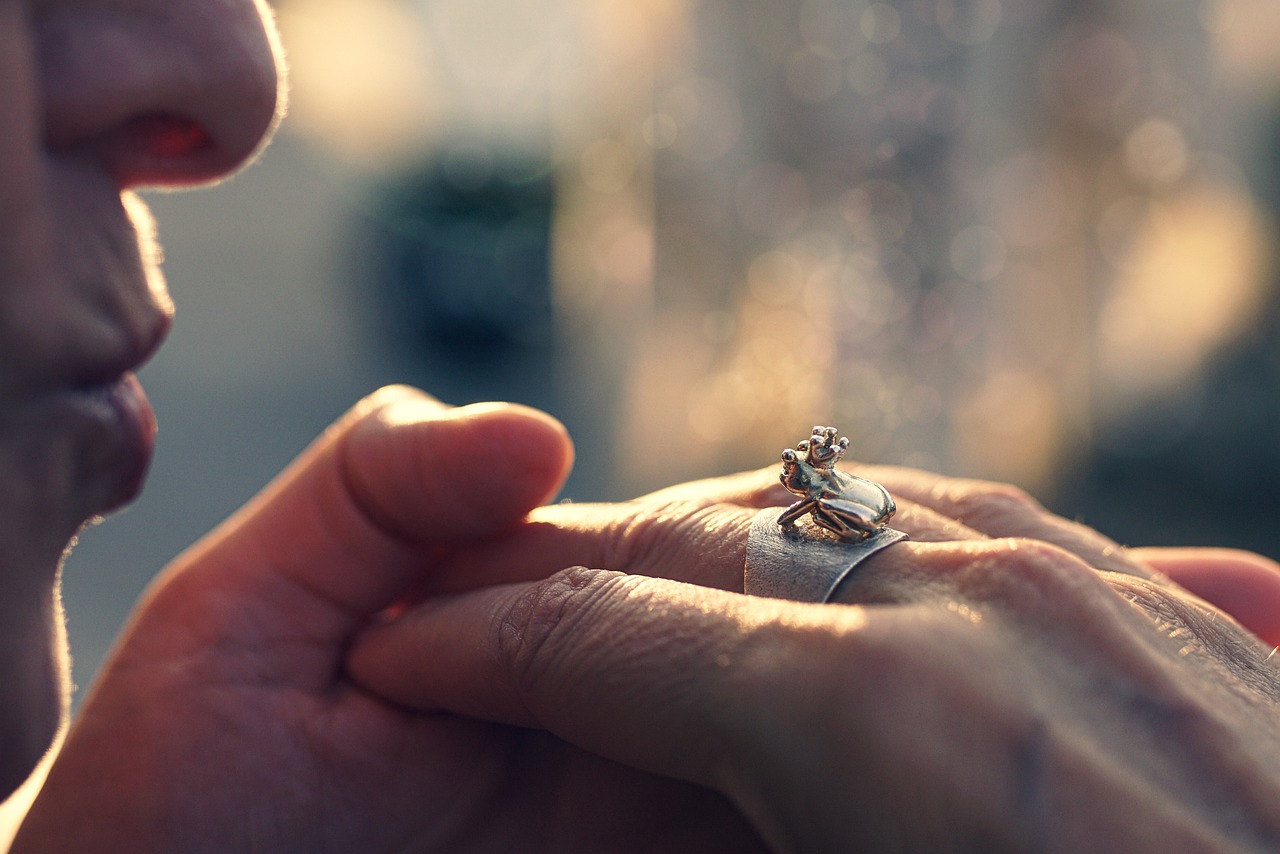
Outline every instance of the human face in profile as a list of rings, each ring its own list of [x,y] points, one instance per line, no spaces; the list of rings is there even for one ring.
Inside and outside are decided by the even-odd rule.
[[[84,523],[125,503],[138,492],[151,455],[155,421],[133,372],[161,344],[172,316],[149,215],[131,190],[143,186],[187,186],[216,180],[239,168],[261,147],[280,111],[279,56],[274,31],[262,0],[0,0],[0,798],[21,782],[50,743],[65,711],[67,667],[55,585],[61,556]]]

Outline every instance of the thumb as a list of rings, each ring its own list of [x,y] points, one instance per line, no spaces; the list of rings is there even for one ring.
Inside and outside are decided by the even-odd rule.
[[[309,638],[346,637],[362,620],[392,603],[442,546],[496,533],[513,524],[560,489],[572,458],[571,444],[562,426],[549,416],[525,407],[487,403],[453,409],[415,390],[393,386],[371,395],[330,428],[253,501],[178,560],[163,580],[160,588],[188,600],[193,592],[218,591],[217,600],[306,632]]]
[[[1242,550],[1219,548],[1136,548],[1130,550],[1131,556],[1164,574],[1186,589],[1230,615],[1269,645],[1280,646],[1280,565],[1258,554]]]

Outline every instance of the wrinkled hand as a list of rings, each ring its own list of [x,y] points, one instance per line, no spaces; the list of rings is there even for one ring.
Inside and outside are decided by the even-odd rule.
[[[518,407],[491,405],[450,409],[418,393],[392,389],[373,396],[332,428],[258,499],[172,565],[149,591],[88,699],[13,850],[85,852],[295,852],[629,850],[645,848],[659,832],[680,851],[750,850],[752,833],[715,792],[620,767],[537,732],[446,716],[413,714],[369,695],[345,679],[342,662],[357,630],[403,595],[414,579],[472,543],[497,536],[558,490],[570,464],[571,448],[562,428],[546,416]]]
[[[1275,850],[1280,844],[1280,675],[1270,652],[1280,637],[1280,569],[1261,557],[1233,551],[1125,550],[1089,528],[1055,517],[1016,489],[900,469],[868,468],[856,472],[884,483],[899,502],[894,524],[913,537],[865,561],[838,592],[845,605],[802,604],[740,595],[746,533],[755,507],[787,503],[773,470],[676,487],[628,504],[543,507],[515,536],[438,568],[417,607],[362,636],[348,664],[356,681],[408,707],[442,710],[544,730],[604,758],[721,790],[777,851],[921,850],[1182,851]],[[467,588],[517,577],[529,580],[468,593]],[[1190,590],[1235,611],[1251,631]]]

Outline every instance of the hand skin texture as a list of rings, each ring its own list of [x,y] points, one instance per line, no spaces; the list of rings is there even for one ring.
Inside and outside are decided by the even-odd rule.
[[[536,731],[437,715],[417,715],[376,698],[346,680],[342,663],[356,631],[398,598],[409,582],[456,548],[502,533],[558,490],[570,464],[571,446],[560,424],[532,410],[498,404],[451,409],[417,393],[391,388],[365,401],[327,433],[254,502],[169,567],[146,596],[90,695],[13,850],[17,852],[338,852],[595,850],[750,851],[757,844],[739,816],[713,791],[618,766]],[[671,831],[672,848],[653,848],[652,836]],[[613,846],[613,833],[636,843]],[[502,472],[500,489],[486,475]]]
[[[721,792],[778,852],[918,851],[1209,852],[1280,851],[1280,680],[1271,651],[1280,639],[1280,567],[1256,555],[1224,550],[1125,550],[1084,526],[1055,517],[1015,488],[891,468],[850,468],[887,486],[899,503],[894,524],[913,537],[868,559],[837,593],[842,604],[803,604],[741,595],[745,535],[756,507],[788,503],[771,470],[675,487],[621,506],[562,505],[540,509],[514,534],[436,565],[417,605],[363,634],[348,662],[356,682],[408,708],[445,711],[550,732],[565,746]],[[1192,590],[1234,612],[1242,624]]]

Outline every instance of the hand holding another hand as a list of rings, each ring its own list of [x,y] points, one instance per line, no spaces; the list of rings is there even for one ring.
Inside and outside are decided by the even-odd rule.
[[[572,451],[562,427],[544,415],[520,407],[488,405],[452,409],[416,392],[391,388],[368,399],[326,433],[260,497],[174,563],[151,588],[91,691],[13,850],[17,852],[197,852],[560,851],[653,850],[658,838],[669,851],[750,851],[755,836],[718,793],[625,768],[535,731],[449,716],[415,714],[365,692],[345,678],[343,663],[355,635],[424,575],[455,552],[501,535],[560,488]]]
[[[539,509],[513,536],[456,556],[431,576],[425,602],[361,637],[349,662],[355,681],[406,706],[547,730],[572,745],[635,768],[720,790],[777,851],[919,850],[1204,851],[1273,849],[1280,841],[1280,678],[1270,648],[1280,637],[1280,572],[1264,558],[1232,551],[1125,550],[1091,529],[1053,516],[1015,488],[876,467],[857,472],[884,484],[899,502],[895,524],[913,537],[869,558],[838,591],[843,605],[802,604],[740,595],[746,534],[756,507],[787,503],[772,470],[676,487],[621,506],[567,505]],[[1179,584],[1178,580],[1237,613],[1249,630]],[[476,584],[527,581],[464,593]]]
[[[787,502],[771,470],[685,485],[624,504],[536,507],[559,489],[572,453],[562,427],[532,410],[496,405],[450,409],[420,394],[391,389],[370,399],[337,424],[256,501],[173,564],[151,589],[89,697],[13,850],[176,851],[706,851],[895,849],[1210,850],[1272,846],[1278,832],[1271,808],[1280,771],[1280,683],[1266,645],[1280,637],[1280,573],[1266,560],[1234,551],[1125,551],[1090,529],[1058,519],[1010,488],[891,468],[862,471],[893,491],[900,509],[894,523],[913,536],[862,563],[829,606],[741,596],[746,534],[757,508]],[[1244,627],[1174,582],[1180,581],[1236,616]]]

